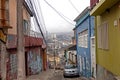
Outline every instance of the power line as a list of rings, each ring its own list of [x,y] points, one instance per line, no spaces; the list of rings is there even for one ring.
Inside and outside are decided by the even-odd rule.
[[[68,0],[69,2],[75,10],[79,13],[81,13],[79,11],[74,5],[71,0]]]
[[[39,5],[39,6],[41,13],[42,18],[45,31],[46,31],[46,38],[47,36],[47,31],[44,19],[42,11],[40,2],[39,1],[39,0],[38,1]]]
[[[69,21],[73,21],[70,19],[62,14],[63,14],[56,10],[50,3],[48,3],[46,0],[44,0],[48,4],[48,6],[50,6],[59,16],[66,20],[66,19],[68,19],[67,22],[68,22],[72,24],[71,22],[69,22]],[[65,18],[67,18],[65,19]],[[68,21],[68,20],[70,20]]]
[[[28,0],[30,4],[28,5],[31,6],[33,13],[35,19],[39,29],[42,35],[45,42],[46,44],[46,40],[43,33],[40,25],[36,14],[32,3],[31,0]]]
[[[44,20],[41,8],[41,4],[40,4],[39,0],[36,1],[38,1],[41,14],[41,15],[43,22],[44,22],[46,22]],[[45,24],[45,23],[44,24],[44,26],[47,33],[47,30]]]
[[[38,15],[37,16],[38,16],[38,18],[40,20],[42,26],[41,27],[42,27],[42,30],[44,30],[45,33],[46,35],[47,30],[45,24],[44,24],[44,20],[42,15],[41,8],[39,5],[41,5],[39,4],[39,5],[34,2],[34,0],[33,0],[33,5],[34,5],[35,10]],[[39,10],[37,10],[37,8],[36,5],[38,5],[39,6]],[[42,18],[42,21],[40,19]],[[38,11],[40,11],[40,13]],[[37,3],[38,3],[38,0]],[[40,15],[39,14],[40,14]]]
[[[71,25],[75,25],[73,23],[70,22],[68,20],[72,21],[72,20],[70,20],[69,18],[63,15],[63,14],[56,10],[52,5],[47,2],[46,0],[44,0],[46,4],[54,10],[61,18],[63,18],[66,22],[70,23]],[[69,19],[67,20],[67,19]],[[66,18],[67,18],[67,19]]]

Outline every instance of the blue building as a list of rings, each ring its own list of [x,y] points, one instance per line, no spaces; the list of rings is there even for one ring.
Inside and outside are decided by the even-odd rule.
[[[91,56],[90,45],[91,37],[95,36],[94,35],[94,17],[92,16],[90,16],[90,8],[88,7],[85,9],[84,10],[74,21],[76,22],[75,28],[76,30],[76,35],[77,51],[77,59],[79,71],[81,76],[87,77],[91,77],[92,76],[91,63]]]

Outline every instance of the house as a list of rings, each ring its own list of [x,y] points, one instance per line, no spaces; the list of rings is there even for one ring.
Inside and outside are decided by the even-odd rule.
[[[76,49],[76,45],[68,45],[66,48],[65,46],[63,50],[64,50],[65,65],[70,64],[75,64],[76,66],[77,62]]]
[[[48,63],[49,68],[54,68],[58,69],[59,66],[60,68],[60,62],[59,49],[61,48],[61,44],[58,40],[57,34],[55,33],[50,33],[50,34],[47,41],[47,47],[48,53],[47,51],[48,55],[47,53],[48,59],[48,61],[49,65]]]
[[[46,60],[47,60],[46,51],[46,45],[44,39],[42,37],[38,37],[41,36],[41,33],[37,33],[38,32],[33,31],[29,28],[31,28],[31,23],[30,21],[33,16],[32,12],[26,2],[24,0],[23,7],[23,14],[20,15],[23,15],[23,27],[24,39],[24,43],[25,41],[23,48],[24,46],[25,52],[24,51],[25,61],[25,74],[26,78],[28,76],[37,74],[41,72],[42,71],[47,69],[47,65]],[[6,54],[7,52],[6,59],[6,80],[10,80],[17,79],[17,63],[18,65],[17,60],[17,39],[18,41],[17,32],[17,18],[20,18],[18,17],[17,16],[17,1],[15,0],[9,0],[8,5],[9,11],[8,16],[9,14],[9,25],[13,26],[12,27],[12,29],[9,29],[7,34],[6,47]],[[31,34],[35,34],[35,35],[31,35]],[[38,35],[37,37],[36,34]]]
[[[97,70],[97,80],[119,80],[120,78],[119,79],[120,73],[120,62],[118,61],[120,57],[120,48],[119,50],[120,44],[120,38],[119,34],[120,30],[120,0],[90,0],[90,2],[91,10],[90,15],[95,16],[95,33],[96,33],[95,35],[96,39],[95,44],[96,42],[96,54]]]
[[[92,77],[93,73],[92,75],[91,62],[92,64],[91,59],[91,50],[90,50],[91,48],[90,43],[91,45],[90,41],[91,43],[91,37],[95,36],[94,35],[94,17],[92,16],[90,16],[90,8],[88,7],[84,9],[85,10],[76,17],[74,21],[76,22],[75,28],[76,32],[76,37],[77,53],[77,61],[80,75],[86,77]]]
[[[7,32],[9,28],[12,28],[9,23],[9,17],[8,13],[9,15],[8,3],[7,5],[8,1],[4,0],[0,0],[0,76],[0,80],[3,79],[1,77],[5,76],[4,77],[4,78],[7,77],[3,74],[6,74],[5,69],[4,67],[6,67],[6,63],[4,62],[6,62],[5,58],[6,56],[5,52],[5,48],[7,40]],[[3,67],[4,69],[2,69]]]

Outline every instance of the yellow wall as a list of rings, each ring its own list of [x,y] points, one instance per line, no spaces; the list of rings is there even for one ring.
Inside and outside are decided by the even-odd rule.
[[[100,64],[101,65],[108,70],[115,74],[120,76],[120,20],[119,22],[120,18],[120,6],[119,8],[120,0],[119,3],[118,3],[113,7],[110,9],[110,12],[105,12],[102,14],[101,15],[101,16],[96,18],[97,24],[96,22],[96,26],[97,26],[105,21],[109,22],[108,23],[108,30],[109,28],[108,32],[109,38],[108,36],[109,40],[108,40],[109,42],[109,49],[107,50],[98,49],[98,47],[96,51],[97,51],[96,58],[97,56],[97,64]],[[118,21],[118,25],[115,27],[114,25],[114,21],[116,20]]]

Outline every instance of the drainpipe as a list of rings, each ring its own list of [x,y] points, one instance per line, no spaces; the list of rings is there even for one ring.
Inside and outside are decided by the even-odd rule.
[[[92,67],[91,62],[91,49],[90,51],[91,43],[91,32],[92,34],[91,27],[92,27],[91,20],[91,16],[89,14],[89,29],[88,38],[89,42],[88,43],[89,46],[88,47],[90,55],[89,54],[90,58],[89,56],[90,66],[89,64],[90,70],[90,74],[88,74],[88,78],[89,77],[93,76],[91,75],[92,73],[91,74],[92,70],[91,72],[91,65]]]

